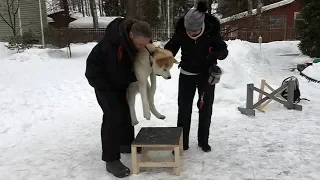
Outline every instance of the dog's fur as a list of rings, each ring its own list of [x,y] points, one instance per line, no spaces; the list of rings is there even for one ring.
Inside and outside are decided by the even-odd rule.
[[[133,127],[139,123],[137,119],[135,109],[135,97],[137,93],[140,93],[142,101],[143,109],[143,114],[145,119],[150,120],[151,116],[151,113],[159,119],[165,119],[165,116],[159,113],[155,107],[154,102],[154,97],[156,89],[156,76],[161,76],[165,79],[170,79],[171,77],[170,70],[174,63],[178,64],[178,62],[170,51],[162,48],[156,47],[152,44],[148,44],[145,48],[138,52],[134,62],[134,70],[137,80],[136,82],[130,84],[128,88],[127,95]],[[148,80],[148,79],[150,76],[151,87]]]

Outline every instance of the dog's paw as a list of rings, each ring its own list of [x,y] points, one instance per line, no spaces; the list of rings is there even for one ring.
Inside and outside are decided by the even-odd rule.
[[[162,120],[166,118],[167,117],[161,114],[157,115],[158,120],[159,119],[163,119]]]
[[[137,120],[132,120],[132,126],[137,126],[135,125],[139,124],[139,121]]]
[[[149,110],[148,112],[144,112],[144,118],[148,120],[152,119],[151,118],[151,114]]]

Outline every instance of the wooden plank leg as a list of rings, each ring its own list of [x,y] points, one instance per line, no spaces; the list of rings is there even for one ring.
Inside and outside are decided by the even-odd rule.
[[[261,84],[260,89],[264,91],[265,86],[266,82],[266,80],[265,79],[261,79]],[[258,101],[260,101],[261,100],[263,95],[260,93],[259,92]]]
[[[173,169],[173,173],[178,176],[180,175],[180,147],[178,146],[176,147],[174,147],[174,151],[175,163],[175,167]]]
[[[137,156],[137,147],[133,147],[132,145],[131,149],[132,163],[132,173],[134,174],[138,174],[139,172],[139,166]]]
[[[184,155],[183,144],[183,133],[181,133],[180,140],[179,140],[180,154],[182,157]]]

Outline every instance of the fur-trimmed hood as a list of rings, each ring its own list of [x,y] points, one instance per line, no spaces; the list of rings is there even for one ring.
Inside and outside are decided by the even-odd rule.
[[[221,28],[220,23],[220,21],[214,16],[210,15],[206,13],[205,14],[205,29],[204,33],[209,33],[207,32],[212,31],[212,33],[220,33]],[[175,31],[179,33],[186,34],[186,29],[184,25],[184,16],[178,20],[178,21],[175,28]]]

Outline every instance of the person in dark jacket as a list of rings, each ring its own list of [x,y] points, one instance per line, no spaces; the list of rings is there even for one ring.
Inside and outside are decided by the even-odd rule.
[[[196,89],[198,90],[199,99],[197,104],[199,109],[198,144],[205,153],[211,151],[211,147],[208,143],[212,112],[212,108],[214,100],[215,84],[219,82],[221,70],[217,65],[217,60],[222,60],[226,58],[228,54],[227,46],[220,34],[220,23],[217,18],[206,13],[207,9],[207,6],[205,2],[199,1],[196,8],[190,9],[177,23],[175,31],[172,37],[164,47],[176,55],[181,47],[181,56],[179,81],[178,92],[178,116],[177,127],[183,127],[183,142],[184,150],[189,149],[189,137],[192,109],[193,101]],[[210,82],[208,82],[212,75],[214,75],[216,79]]]
[[[97,100],[103,112],[103,121],[101,127],[102,155],[102,160],[106,162],[106,170],[117,177],[127,177],[130,173],[130,169],[121,163],[120,158],[120,153],[131,153],[131,144],[134,139],[134,128],[131,124],[130,112],[126,96],[127,87],[131,83],[137,81],[133,69],[133,62],[138,50],[145,47],[151,40],[151,30],[149,24],[143,21],[130,20],[126,20],[122,18],[116,18],[106,28],[104,37],[92,50],[87,59],[85,75],[90,85],[94,88]]]

